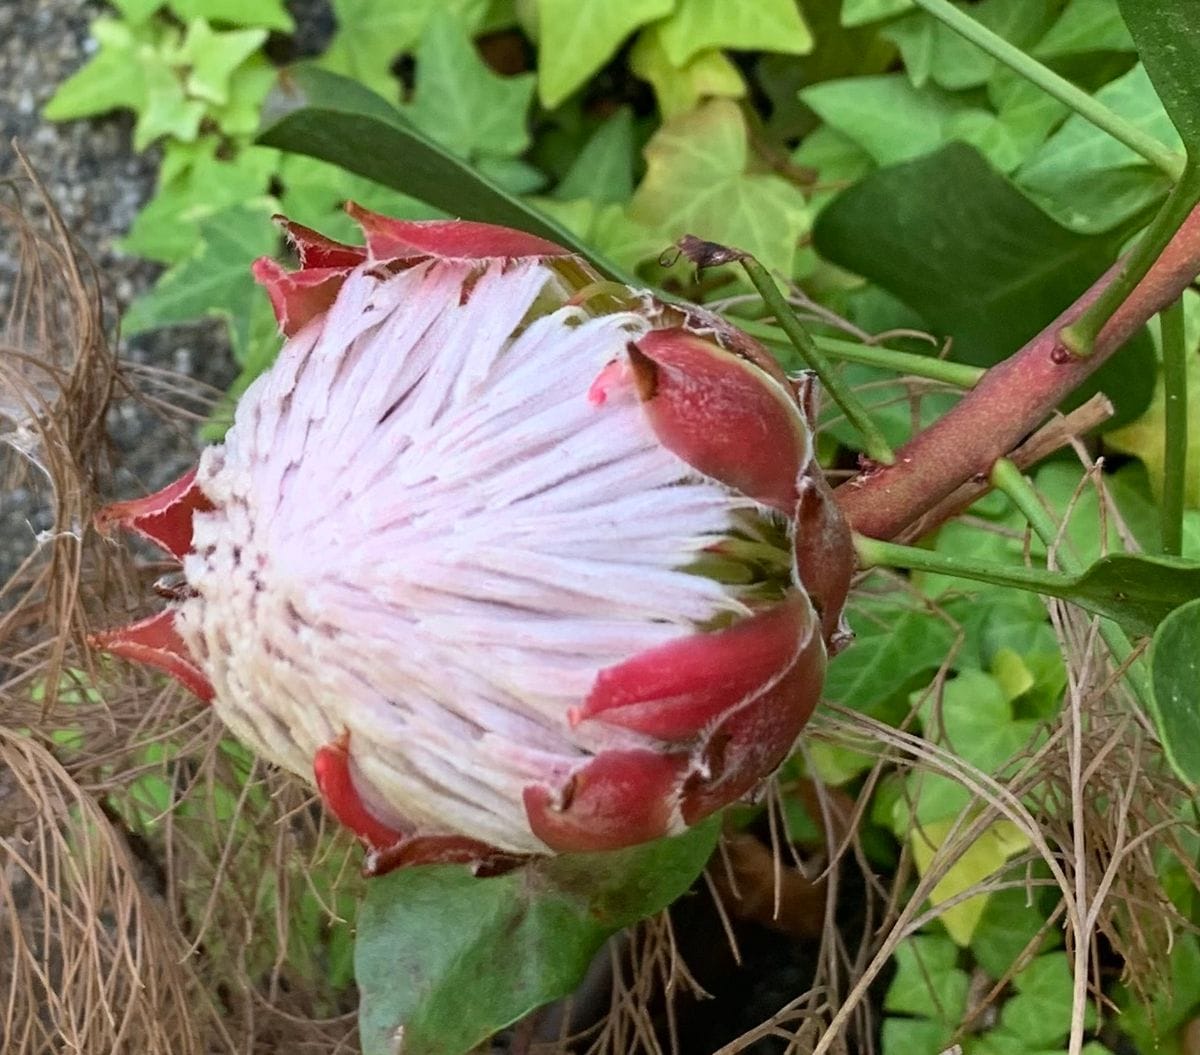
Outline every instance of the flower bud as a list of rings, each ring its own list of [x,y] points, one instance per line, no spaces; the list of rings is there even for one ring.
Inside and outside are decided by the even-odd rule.
[[[302,266],[290,274],[269,259],[255,265],[288,339],[275,364],[244,393],[224,443],[204,450],[196,470],[159,494],[103,510],[99,526],[123,525],[154,540],[181,561],[184,581],[165,610],[131,627],[97,635],[97,645],[166,670],[212,704],[233,733],[268,759],[316,783],[332,812],[366,844],[372,870],[425,861],[499,862],[524,855],[619,848],[678,832],[753,790],[785,760],[820,695],[828,643],[836,639],[853,560],[847,529],[813,461],[811,428],[794,387],[759,346],[711,315],[603,280],[563,249],[530,235],[472,222],[399,222],[352,208],[367,237],[364,249],[340,244],[288,223]]]

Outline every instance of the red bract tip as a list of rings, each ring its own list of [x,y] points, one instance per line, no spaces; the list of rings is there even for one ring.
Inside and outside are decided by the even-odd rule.
[[[178,559],[182,559],[191,547],[194,513],[211,511],[213,506],[195,482],[196,470],[193,469],[160,491],[140,499],[111,504],[101,509],[95,516],[95,524],[101,534],[108,535],[115,525],[138,533]]]
[[[205,703],[210,702],[214,696],[213,687],[197,665],[175,627],[175,613],[168,608],[152,616],[125,627],[89,634],[88,643],[93,647],[131,661],[142,663],[171,675]]]

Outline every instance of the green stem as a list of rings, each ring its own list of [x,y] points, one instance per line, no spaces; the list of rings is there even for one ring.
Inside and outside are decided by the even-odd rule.
[[[1180,179],[1185,162],[1181,156],[1098,101],[1093,97],[972,18],[947,0],[914,0],[917,5],[959,34],[1108,134],[1131,149],[1174,180]]]
[[[964,558],[950,554],[886,542],[855,534],[854,543],[861,567],[887,567],[934,573],[1055,596],[1064,596],[1073,584],[1073,580],[1068,576],[1052,571],[1015,565],[999,565]]]
[[[810,335],[813,342],[829,359],[883,368],[901,374],[924,378],[962,389],[971,389],[986,371],[981,368],[922,355],[820,335]],[[764,322],[740,318],[732,319],[739,329],[768,344],[791,345],[779,328]]]
[[[763,266],[752,257],[746,256],[740,261],[750,280],[786,335],[809,368],[815,372],[824,387],[862,437],[867,455],[878,464],[890,465],[894,464],[894,455],[887,441],[865,407],[854,393],[842,380],[799,322],[789,304]]]
[[[1125,301],[1145,276],[1200,200],[1200,165],[1189,161],[1178,182],[1129,255],[1120,273],[1080,318],[1059,332],[1064,346],[1076,356],[1085,357],[1091,354],[1097,336],[1113,314]]]
[[[1066,546],[1056,546],[1059,539],[1059,525],[1047,510],[1033,487],[1015,464],[1006,458],[996,462],[990,475],[992,485],[1007,496],[1026,518],[1034,532],[1049,550],[1054,549],[1057,562],[1072,577],[1083,571],[1083,565]],[[1150,688],[1144,665],[1139,658],[1134,658],[1134,648],[1123,628],[1103,617],[1099,623],[1099,632],[1117,663],[1126,668],[1130,685],[1147,713],[1156,713],[1150,697]]]
[[[1163,553],[1181,556],[1188,442],[1188,384],[1183,302],[1181,298],[1160,313],[1162,340],[1163,373],[1165,394],[1164,439],[1164,469],[1162,511],[1162,539]]]

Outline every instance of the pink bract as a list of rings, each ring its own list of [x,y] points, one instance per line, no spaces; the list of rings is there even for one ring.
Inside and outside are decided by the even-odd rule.
[[[813,460],[811,427],[796,388],[755,342],[710,315],[603,282],[583,261],[541,238],[481,223],[399,221],[351,208],[367,239],[361,249],[284,222],[302,267],[290,273],[269,259],[255,264],[288,341],[274,366],[243,395],[225,442],[204,451],[196,470],[154,496],[102,510],[97,524],[135,530],[180,560],[187,586],[158,616],[95,637],[98,646],[167,671],[213,705],[232,732],[269,759],[315,782],[332,813],[367,845],[370,871],[429,861],[468,862],[492,871],[530,854],[619,848],[681,831],[759,786],[787,757],[819,697],[829,645],[837,643],[853,561],[848,531]]]

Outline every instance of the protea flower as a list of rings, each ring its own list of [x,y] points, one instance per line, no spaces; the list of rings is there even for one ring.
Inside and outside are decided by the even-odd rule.
[[[712,316],[606,281],[562,248],[524,233],[470,222],[398,222],[351,207],[368,244],[352,248],[287,222],[302,267],[291,274],[265,258],[255,265],[288,340],[274,366],[243,395],[225,442],[205,450],[195,470],[160,493],[102,510],[99,527],[127,526],[179,558],[183,578],[163,612],[125,629],[95,635],[98,647],[164,669],[213,705],[232,731],[268,759],[315,782],[331,811],[367,845],[369,871],[428,861],[492,862],[522,855],[618,848],[677,832],[752,791],[785,760],[820,695],[828,644],[835,640],[853,561],[846,528],[815,466],[803,397],[762,349]]]

